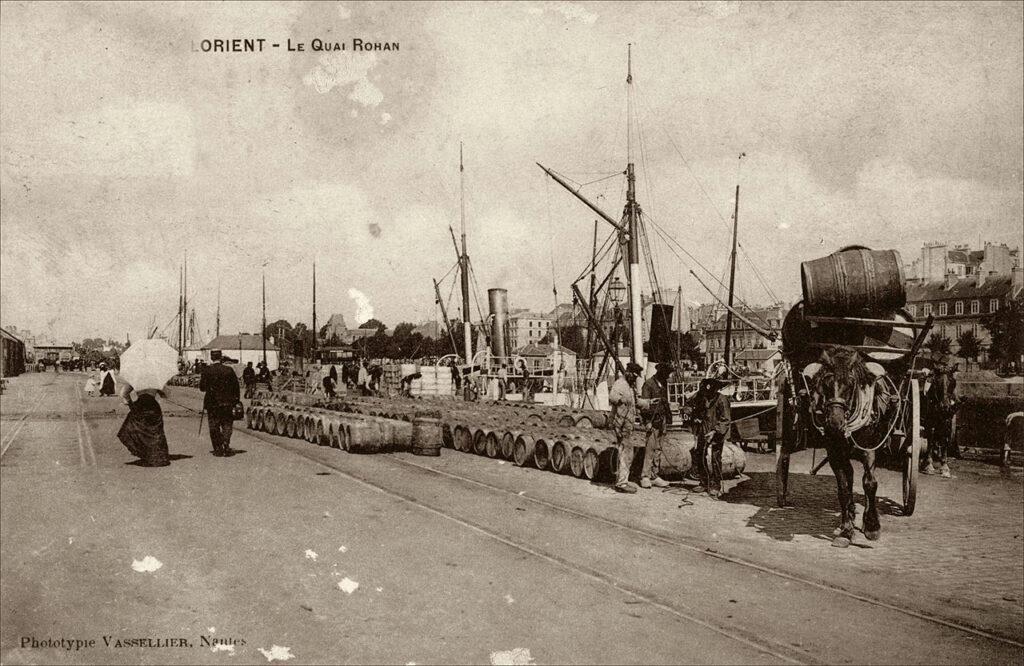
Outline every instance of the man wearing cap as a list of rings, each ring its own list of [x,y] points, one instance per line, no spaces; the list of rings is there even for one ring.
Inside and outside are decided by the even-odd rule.
[[[664,438],[667,427],[671,422],[671,414],[668,398],[667,383],[673,367],[666,363],[659,363],[656,367],[656,373],[642,384],[641,397],[651,401],[650,406],[640,410],[646,427],[645,449],[640,482],[641,488],[668,487],[669,483],[660,478],[659,474]]]
[[[702,381],[695,399],[693,414],[697,444],[694,450],[694,464],[698,471],[703,485],[693,489],[693,492],[707,492],[710,497],[717,498],[721,496],[722,480],[722,451],[731,427],[731,414],[729,400],[722,390],[729,382],[708,377]]]
[[[637,363],[631,362],[626,365],[624,375],[616,379],[609,393],[609,401],[611,408],[610,423],[616,437],[616,445],[618,452],[618,467],[616,475],[615,491],[625,493],[637,493],[637,486],[628,480],[633,458],[634,443],[633,436],[637,407],[647,409],[652,405],[651,400],[637,397],[636,390],[636,382],[643,370]]]
[[[221,350],[211,350],[210,355],[213,363],[205,368],[200,379],[199,389],[205,393],[204,397],[203,408],[208,414],[209,433],[214,450],[213,455],[220,457],[232,456],[236,452],[229,447],[233,429],[233,418],[232,411],[239,398],[239,382],[233,370],[223,364],[223,358]]]

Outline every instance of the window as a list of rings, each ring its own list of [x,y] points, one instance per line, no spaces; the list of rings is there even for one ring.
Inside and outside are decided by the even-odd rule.
[[[989,312],[992,313],[998,311],[999,307],[999,299],[990,299],[989,306]]]
[[[917,315],[917,308],[916,304],[913,304],[909,305],[909,311],[912,317],[916,317]]]
[[[932,307],[930,303],[925,303],[923,306],[923,316],[927,317],[931,315],[932,313]]]
[[[980,314],[980,300],[971,300],[971,308],[970,310],[971,314]]]
[[[964,312],[964,308],[963,301],[955,301],[955,315],[962,315]]]
[[[948,306],[946,302],[939,303],[938,316],[946,316],[948,313]]]

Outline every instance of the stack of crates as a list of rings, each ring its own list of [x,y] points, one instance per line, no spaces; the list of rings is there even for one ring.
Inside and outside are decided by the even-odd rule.
[[[418,371],[422,374],[421,378],[413,381],[411,387],[411,393],[415,396],[453,396],[453,388],[450,368],[446,366],[421,365]]]

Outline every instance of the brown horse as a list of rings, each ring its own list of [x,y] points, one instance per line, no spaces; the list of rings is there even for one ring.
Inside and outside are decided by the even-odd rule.
[[[829,463],[835,475],[842,522],[832,545],[839,547],[848,547],[853,537],[855,512],[852,459],[859,456],[863,465],[863,488],[865,499],[863,534],[872,541],[879,538],[881,529],[876,502],[877,481],[874,475],[877,448],[882,444],[890,428],[891,420],[885,418],[890,409],[889,395],[880,379],[886,372],[880,364],[865,361],[857,350],[848,347],[836,346],[822,352],[817,363],[812,363],[803,368],[801,385],[806,386],[807,407],[811,417],[808,436],[818,440],[826,449]]]
[[[928,438],[928,456],[922,463],[922,472],[926,474],[936,473],[932,466],[938,467],[938,472],[945,478],[950,478],[951,474],[946,461],[946,455],[953,443],[954,431],[953,423],[958,404],[955,374],[958,365],[936,367],[930,381],[930,385],[925,393],[924,408],[924,419]]]

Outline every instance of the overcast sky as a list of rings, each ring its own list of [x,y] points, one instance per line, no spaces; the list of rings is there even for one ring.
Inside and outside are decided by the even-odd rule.
[[[552,274],[563,302],[591,253],[594,215],[534,167],[537,160],[584,183],[623,170],[626,160],[626,45],[631,41],[641,150],[636,150],[641,204],[654,221],[718,276],[726,265],[734,186],[741,183],[739,293],[751,302],[769,300],[751,265],[783,299],[799,297],[799,263],[853,243],[900,250],[909,262],[924,240],[1022,242],[1023,67],[1022,4],[655,3],[375,4],[343,3],[5,4],[0,19],[0,250],[0,307],[4,326],[16,325],[63,338],[140,336],[152,318],[162,328],[176,312],[179,265],[189,250],[189,289],[203,329],[212,331],[218,280],[222,291],[222,332],[259,330],[261,266],[266,265],[268,319],[310,320],[312,260],[317,259],[319,321],[339,311],[352,323],[358,311],[349,290],[358,289],[387,324],[435,317],[432,277],[442,277],[456,261],[447,228],[459,221],[458,142],[465,142],[467,233],[484,308],[488,287],[508,287],[513,307],[552,308]],[[306,53],[193,53],[193,41],[249,37],[306,43]],[[709,300],[668,246],[654,242],[661,283],[681,287],[690,300]],[[399,52],[313,54],[311,39],[351,43],[352,37],[401,43]],[[613,217],[622,213],[622,177],[584,187]]]

